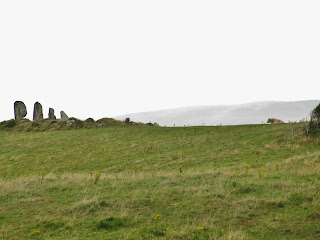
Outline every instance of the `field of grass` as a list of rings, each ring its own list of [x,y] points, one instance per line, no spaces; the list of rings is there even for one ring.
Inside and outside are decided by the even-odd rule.
[[[114,126],[73,130],[37,131],[33,129],[24,132],[17,125],[8,131],[0,130],[0,239],[263,239],[320,239],[320,140],[315,138],[306,138],[302,132],[303,122],[290,124],[171,128],[148,126]]]

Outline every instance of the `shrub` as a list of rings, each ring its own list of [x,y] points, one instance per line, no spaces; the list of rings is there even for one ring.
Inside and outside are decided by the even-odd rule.
[[[78,119],[74,119],[75,122],[72,124],[75,128],[80,129],[84,127],[84,123],[80,120]]]
[[[85,122],[90,123],[94,123],[95,122],[93,118],[89,118],[85,120]]]
[[[308,125],[305,128],[306,134],[309,135],[318,135],[320,132],[320,103],[311,113],[310,117],[310,121]]]
[[[8,121],[4,121],[3,124],[4,128],[11,128],[15,126],[16,126],[17,123],[16,120],[12,119]]]

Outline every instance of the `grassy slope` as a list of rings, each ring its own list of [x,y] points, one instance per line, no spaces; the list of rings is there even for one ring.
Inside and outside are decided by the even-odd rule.
[[[97,129],[87,129],[64,131],[30,132],[0,131],[0,239],[153,239],[157,237],[167,239],[320,239],[320,178],[319,174],[320,152],[319,140],[306,138],[299,132],[303,124],[285,124],[283,125],[257,125],[213,127],[167,128],[140,126],[116,126]],[[161,214],[162,218],[158,220],[153,219],[155,214]],[[297,130],[295,136],[291,135],[293,129]]]

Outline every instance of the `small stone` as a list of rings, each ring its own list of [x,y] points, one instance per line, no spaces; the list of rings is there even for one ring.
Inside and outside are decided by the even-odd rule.
[[[69,120],[68,122],[67,120],[66,126],[70,126],[76,121],[74,120]]]
[[[14,104],[14,110],[15,118],[16,120],[20,120],[24,118],[27,114],[27,110],[25,104],[21,101],[16,101]]]
[[[39,102],[36,102],[34,105],[33,118],[34,122],[36,120],[41,120],[43,119],[43,115],[42,106]]]
[[[61,120],[68,120],[69,118],[65,112],[63,111],[60,112]]]
[[[48,119],[51,120],[55,120],[56,118],[56,116],[54,114],[54,109],[53,108],[49,108]]]

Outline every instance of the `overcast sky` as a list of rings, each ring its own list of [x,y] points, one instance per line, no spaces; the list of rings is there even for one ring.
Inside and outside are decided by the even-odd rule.
[[[33,105],[37,100],[43,105],[45,118],[49,107],[54,107],[57,117],[62,109],[69,115],[80,119],[110,117],[128,113],[187,106],[233,104],[267,100],[297,100],[320,99],[320,1],[271,0],[265,1],[252,0],[200,1],[151,0],[139,1],[67,1],[26,0],[21,1],[0,1],[0,79],[1,83],[0,106],[0,120],[14,118],[13,105],[16,100],[24,101],[28,109],[28,118],[32,118]]]

